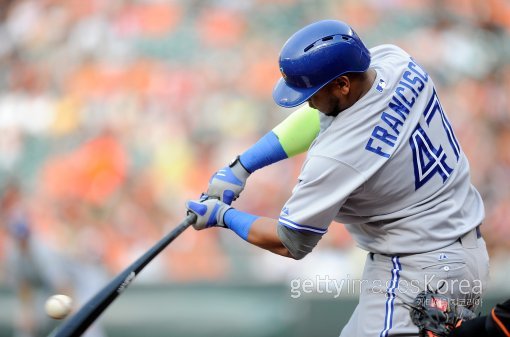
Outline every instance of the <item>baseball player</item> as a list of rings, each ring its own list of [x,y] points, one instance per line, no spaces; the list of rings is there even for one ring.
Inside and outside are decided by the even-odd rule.
[[[470,300],[471,294],[480,294],[488,276],[488,254],[479,228],[484,216],[483,201],[470,181],[469,166],[441,104],[431,77],[410,55],[395,45],[380,45],[368,50],[351,27],[341,21],[325,20],[306,26],[290,37],[281,50],[279,65],[282,76],[272,92],[275,102],[284,107],[295,107],[307,101],[308,105],[299,109],[227,166],[213,175],[206,195],[197,200],[187,201],[187,210],[198,215],[194,228],[199,230],[214,226],[229,228],[250,243],[277,254],[300,260],[313,250],[333,220],[344,223],[359,246],[368,252],[365,265],[359,303],[340,336],[418,336],[418,331],[403,303],[410,302],[427,286],[439,289],[456,299]],[[307,149],[307,155],[296,185],[277,219],[256,216],[233,208],[230,204],[241,192],[249,175],[258,169]]]

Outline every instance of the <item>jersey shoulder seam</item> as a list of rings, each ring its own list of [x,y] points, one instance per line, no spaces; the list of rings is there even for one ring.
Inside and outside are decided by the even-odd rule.
[[[366,176],[362,172],[350,164],[340,159],[334,158],[326,155],[320,154],[313,154],[309,157],[318,157],[328,159],[344,165],[350,168],[354,171],[362,176]]]
[[[359,186],[364,190],[365,188],[365,183],[367,179],[367,176],[361,171],[356,168],[350,164],[343,161],[339,159],[331,157],[326,155],[318,154],[313,154],[309,157],[317,157],[327,159],[336,162],[345,166],[349,168],[358,174],[363,177],[363,183]]]

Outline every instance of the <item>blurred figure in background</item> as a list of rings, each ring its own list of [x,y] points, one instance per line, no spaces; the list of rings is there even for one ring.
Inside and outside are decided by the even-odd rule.
[[[51,248],[39,238],[31,226],[32,219],[27,208],[24,204],[23,193],[16,183],[10,183],[4,190],[2,195],[0,211],[3,216],[3,226],[7,227],[10,239],[7,246],[7,280],[16,295],[16,309],[14,313],[14,337],[29,337],[46,336],[57,323],[46,315],[44,308],[45,301],[53,294],[66,294],[73,298],[75,308],[79,307],[102,287],[107,279],[103,269],[93,263],[94,252],[81,249],[87,257],[81,256],[78,263]],[[90,337],[103,337],[105,334],[100,322],[96,322],[84,335]],[[85,238],[90,241],[90,236]]]
[[[68,267],[62,258],[35,237],[30,226],[30,219],[24,207],[20,189],[16,184],[10,184],[5,190],[1,202],[1,212],[11,240],[7,250],[7,276],[9,284],[13,289],[16,295],[17,305],[14,314],[14,321],[15,337],[33,337],[46,335],[52,325],[51,319],[44,313],[44,304],[47,298],[55,293],[69,294],[71,289],[67,271]]]

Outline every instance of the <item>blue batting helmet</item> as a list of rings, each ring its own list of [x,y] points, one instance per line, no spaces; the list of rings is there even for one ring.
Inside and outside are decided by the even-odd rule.
[[[279,105],[285,107],[294,107],[304,102],[328,83],[334,79],[348,72],[363,72],[367,70],[370,64],[370,52],[350,26],[343,22],[334,20],[324,20],[306,26],[291,36],[284,45],[280,53],[279,64],[282,77],[273,88],[273,99]]]

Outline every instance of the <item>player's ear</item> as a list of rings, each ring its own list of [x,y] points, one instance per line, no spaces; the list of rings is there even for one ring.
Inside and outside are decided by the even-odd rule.
[[[349,93],[350,89],[351,82],[348,76],[343,75],[333,80],[335,81],[335,85],[341,92],[341,93],[345,95]]]

